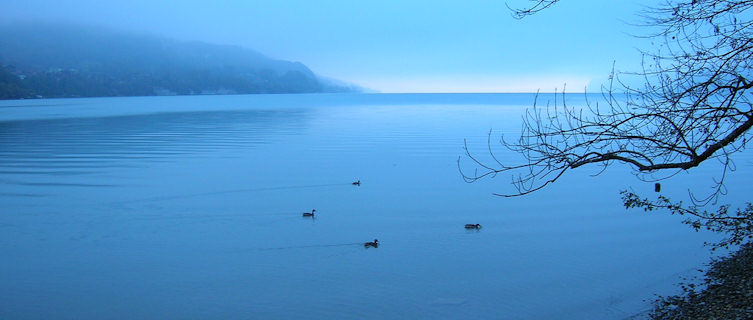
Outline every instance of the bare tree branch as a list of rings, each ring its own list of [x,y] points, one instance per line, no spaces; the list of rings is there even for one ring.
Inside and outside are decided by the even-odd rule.
[[[521,136],[515,140],[499,139],[502,147],[523,156],[523,162],[515,163],[496,155],[490,131],[486,148],[492,156],[489,162],[471,154],[466,144],[465,157],[458,159],[458,168],[468,183],[505,173],[512,177],[513,192],[496,194],[502,196],[520,196],[539,190],[561,178],[567,171],[594,164],[602,165],[602,170],[615,163],[630,165],[640,178],[663,171],[671,174],[696,167],[712,159],[720,160],[723,168],[711,196],[692,199],[709,202],[724,192],[724,179],[728,170],[735,170],[730,157],[745,149],[753,124],[753,104],[750,90],[753,86],[753,0],[667,0],[659,7],[648,9],[642,13],[651,37],[661,40],[658,47],[644,53],[643,70],[630,73],[612,73],[609,82],[602,89],[604,101],[573,107],[566,105],[564,91],[560,103],[555,102],[553,106],[534,106],[524,114]],[[532,0],[533,4],[526,9],[513,9],[514,15],[521,18],[552,6],[559,0]],[[642,86],[633,86],[642,81]]]
[[[534,3],[529,6],[524,8],[520,8],[516,9],[512,8],[508,5],[507,6],[511,11],[514,18],[521,19],[527,16],[532,15],[538,12],[548,8],[558,2],[560,0],[530,0],[529,1]]]

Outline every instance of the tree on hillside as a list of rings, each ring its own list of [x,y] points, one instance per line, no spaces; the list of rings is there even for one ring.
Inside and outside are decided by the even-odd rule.
[[[6,67],[0,65],[0,99],[17,99],[26,98],[30,96],[30,91],[24,88],[18,77],[10,72]]]
[[[721,170],[712,193],[699,197],[691,193],[692,204],[686,205],[661,197],[655,200],[640,197],[632,192],[623,191],[623,200],[626,208],[642,208],[646,210],[667,209],[672,213],[693,217],[685,221],[696,229],[704,228],[727,233],[728,237],[716,245],[738,244],[753,237],[753,206],[731,211],[726,205],[711,211],[702,210],[704,206],[714,202],[724,191],[724,178],[734,167],[733,156],[746,148],[753,125],[753,107],[750,90],[753,86],[753,0],[670,0],[641,14],[652,37],[662,44],[651,51],[643,51],[643,69],[633,73],[612,73],[609,82],[602,87],[605,103],[574,107],[567,106],[565,101],[553,107],[534,107],[525,113],[521,136],[514,140],[500,139],[502,146],[523,156],[523,163],[507,163],[499,160],[489,140],[490,161],[482,160],[466,148],[466,158],[475,170],[465,170],[459,158],[458,165],[465,180],[471,182],[505,173],[513,176],[514,192],[496,194],[504,197],[525,195],[539,190],[556,181],[570,170],[597,164],[605,169],[616,163],[628,164],[641,179],[662,179],[712,160],[721,163]],[[514,10],[514,17],[522,18],[556,4],[560,0],[532,0],[533,4],[527,8]],[[636,79],[640,79],[641,86],[632,86]]]

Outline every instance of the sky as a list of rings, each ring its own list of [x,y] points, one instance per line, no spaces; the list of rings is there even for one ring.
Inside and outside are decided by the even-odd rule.
[[[280,0],[273,1],[241,0],[140,0],[118,1],[88,0],[0,0],[0,22],[69,22],[168,37],[178,40],[196,40],[210,43],[236,45],[252,49],[274,58],[302,62],[318,74],[383,92],[549,92],[566,88],[568,92],[597,91],[612,69],[630,71],[640,68],[640,49],[650,45],[646,40],[633,36],[642,33],[634,24],[641,21],[637,15],[648,1],[563,0],[551,8],[522,20],[513,19],[508,8],[528,5],[528,0],[427,1],[393,0]]]

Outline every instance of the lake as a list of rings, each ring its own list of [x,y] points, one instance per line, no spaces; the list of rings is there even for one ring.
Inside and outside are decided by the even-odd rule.
[[[631,188],[644,196],[653,196],[653,183],[637,180],[627,168],[617,166],[597,177],[598,167],[574,171],[552,186],[526,197],[500,198],[491,194],[510,190],[508,175],[468,184],[459,176],[457,160],[462,155],[464,138],[474,153],[484,156],[488,132],[512,135],[519,132],[521,115],[533,102],[532,94],[317,94],[103,98],[0,101],[0,319],[19,319],[626,319],[644,316],[656,294],[674,294],[682,277],[695,275],[712,254],[702,243],[715,240],[714,234],[696,233],[669,214],[624,210],[618,191]],[[683,198],[689,187],[704,188],[715,172],[713,164],[663,182],[663,194]],[[746,200],[745,181],[752,167],[750,157],[743,157],[728,180],[730,202]],[[379,239],[379,248],[365,248],[363,242]],[[480,223],[481,230],[464,230],[465,223]],[[316,209],[315,218],[302,217],[302,212]],[[584,101],[582,96],[572,95],[570,104]],[[500,157],[515,157],[500,150]]]

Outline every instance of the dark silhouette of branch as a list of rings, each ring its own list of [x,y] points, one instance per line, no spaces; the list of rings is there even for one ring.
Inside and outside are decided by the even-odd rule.
[[[473,155],[466,145],[465,156],[458,160],[458,166],[464,179],[469,182],[503,173],[511,174],[515,191],[496,194],[503,196],[520,196],[539,190],[556,181],[570,170],[596,164],[605,168],[617,162],[631,166],[640,178],[660,172],[671,174],[696,167],[712,159],[718,160],[724,168],[710,197],[692,198],[707,203],[724,192],[723,182],[728,170],[734,170],[731,157],[745,148],[753,126],[753,104],[750,90],[753,86],[753,25],[751,18],[753,1],[709,0],[669,0],[659,7],[646,10],[643,14],[652,37],[661,41],[657,48],[643,52],[643,69],[637,72],[619,73],[612,71],[609,82],[602,87],[604,101],[572,107],[567,105],[563,91],[561,102],[541,107],[536,104],[524,114],[521,137],[511,141],[501,137],[500,146],[523,156],[523,162],[513,164],[496,157],[490,131],[488,141],[488,152],[493,156],[489,162]],[[541,0],[526,9],[513,10],[520,17],[532,14],[553,5],[559,0]],[[630,85],[643,82],[642,87]]]
[[[508,4],[507,7],[511,10],[513,17],[521,19],[534,14],[538,12],[548,8],[558,2],[560,0],[530,0],[529,1],[534,3],[528,7],[522,8],[511,8]]]
[[[689,207],[684,206],[682,202],[671,202],[667,197],[659,196],[656,201],[645,198],[641,198],[633,192],[626,191],[622,191],[622,200],[626,208],[640,208],[647,212],[662,209],[668,210],[671,214],[690,216],[682,222],[694,228],[696,231],[704,229],[728,235],[718,242],[711,245],[713,249],[723,247],[727,248],[731,245],[738,245],[748,240],[753,239],[753,204],[747,203],[746,207],[731,213],[728,205],[721,206],[715,211],[705,211],[693,206]]]

